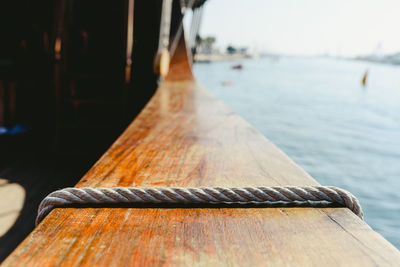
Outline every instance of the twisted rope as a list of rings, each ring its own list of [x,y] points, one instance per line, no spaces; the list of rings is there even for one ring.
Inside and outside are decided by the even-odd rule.
[[[285,204],[299,204],[311,207],[320,207],[329,203],[349,208],[354,213],[362,219],[363,213],[360,205],[357,199],[348,191],[332,186],[276,186],[272,187],[245,187],[237,188],[215,187],[186,188],[174,187],[158,187],[144,188],[126,187],[104,188],[66,188],[51,193],[45,198],[44,198],[39,206],[38,213],[36,220],[36,225],[40,223],[50,212],[54,208],[58,206],[67,206],[73,204],[100,204],[107,203],[111,204],[124,203],[167,203],[184,204],[202,203],[223,204],[231,204],[235,203],[242,204],[250,203],[257,204],[275,205],[280,203]]]

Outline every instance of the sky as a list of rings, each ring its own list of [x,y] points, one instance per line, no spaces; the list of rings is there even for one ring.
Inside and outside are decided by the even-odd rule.
[[[215,36],[217,40],[217,46],[223,48],[230,44],[237,46],[246,46],[259,52],[302,55],[315,55],[328,54],[334,56],[351,56],[371,54],[388,54],[400,51],[400,0],[264,0],[208,0],[205,7],[200,32],[200,36]]]

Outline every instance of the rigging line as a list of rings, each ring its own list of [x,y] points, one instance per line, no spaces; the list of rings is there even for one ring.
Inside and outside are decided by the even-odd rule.
[[[197,13],[196,10],[193,10],[192,20],[191,22],[189,34],[188,43],[189,47],[193,46],[192,45],[192,38],[195,26],[196,17]]]
[[[186,12],[186,10],[181,17],[178,30],[177,31],[175,34],[169,50],[170,57],[171,59],[176,50],[178,43],[183,31],[183,20],[185,16]],[[192,9],[192,8],[194,4],[195,0],[190,0],[189,4],[185,7],[187,11],[187,9]]]
[[[203,6],[199,6],[201,7],[196,8],[194,12],[195,12],[195,17],[193,17],[191,30],[189,43],[191,51],[193,52],[195,51],[197,44],[197,37],[199,32],[202,16]]]
[[[199,32],[201,24],[203,12],[203,6],[202,6],[198,8],[198,19],[197,23],[196,28],[194,39],[194,44],[196,47],[197,43],[197,37],[199,34]]]
[[[199,15],[198,9],[195,9],[193,12],[192,20],[189,37],[188,43],[190,48],[192,49],[194,45],[196,33],[197,23],[198,23]]]

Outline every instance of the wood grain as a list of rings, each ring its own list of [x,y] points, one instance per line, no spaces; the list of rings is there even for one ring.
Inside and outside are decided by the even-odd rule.
[[[5,261],[3,266],[152,266],[156,265],[233,266],[391,266],[400,264],[400,252],[347,209],[343,208],[180,208],[89,208],[81,209],[55,209]],[[77,186],[107,187],[120,186],[231,186],[314,185],[319,184],[300,168],[281,151],[236,114],[202,88],[192,77],[184,46],[182,42],[179,50],[173,59],[169,76],[160,86],[152,99],[141,113],[114,144],[80,181]]]

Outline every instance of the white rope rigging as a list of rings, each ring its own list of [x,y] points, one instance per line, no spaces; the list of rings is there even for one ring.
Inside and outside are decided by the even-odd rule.
[[[157,52],[155,56],[154,63],[153,67],[156,74],[160,75],[161,77],[165,77],[169,70],[170,60],[173,56],[175,52],[182,34],[183,32],[183,19],[186,13],[183,10],[183,4],[181,1],[181,10],[182,14],[179,18],[179,25],[173,37],[171,44],[170,43],[170,39],[171,21],[173,2],[172,0],[163,0],[162,7],[161,21],[160,25],[159,42]],[[188,5],[185,5],[185,9],[191,9],[196,0],[189,0]]]
[[[199,33],[202,17],[203,10],[203,6],[201,6],[193,10],[192,20],[189,33],[188,40],[188,47],[193,50],[197,45],[197,37]]]
[[[175,34],[171,43],[169,51],[171,59],[174,54],[176,50],[178,43],[183,31],[183,22],[186,12],[184,12],[179,22],[179,26]],[[189,0],[187,6],[185,6],[185,9],[192,9],[193,6],[195,2],[195,0]]]
[[[354,213],[362,219],[363,213],[360,205],[357,199],[348,191],[332,186],[284,186],[264,187],[237,187],[233,188],[223,187],[205,187],[193,188],[171,187],[150,187],[146,188],[130,187],[98,188],[66,188],[51,193],[45,198],[44,198],[39,206],[36,224],[39,224],[55,207],[66,206],[74,204],[99,204],[138,203],[155,203],[196,204],[196,203],[217,204],[264,204],[268,206],[283,204],[299,204],[303,206],[314,207],[321,207],[329,203],[349,208]]]

